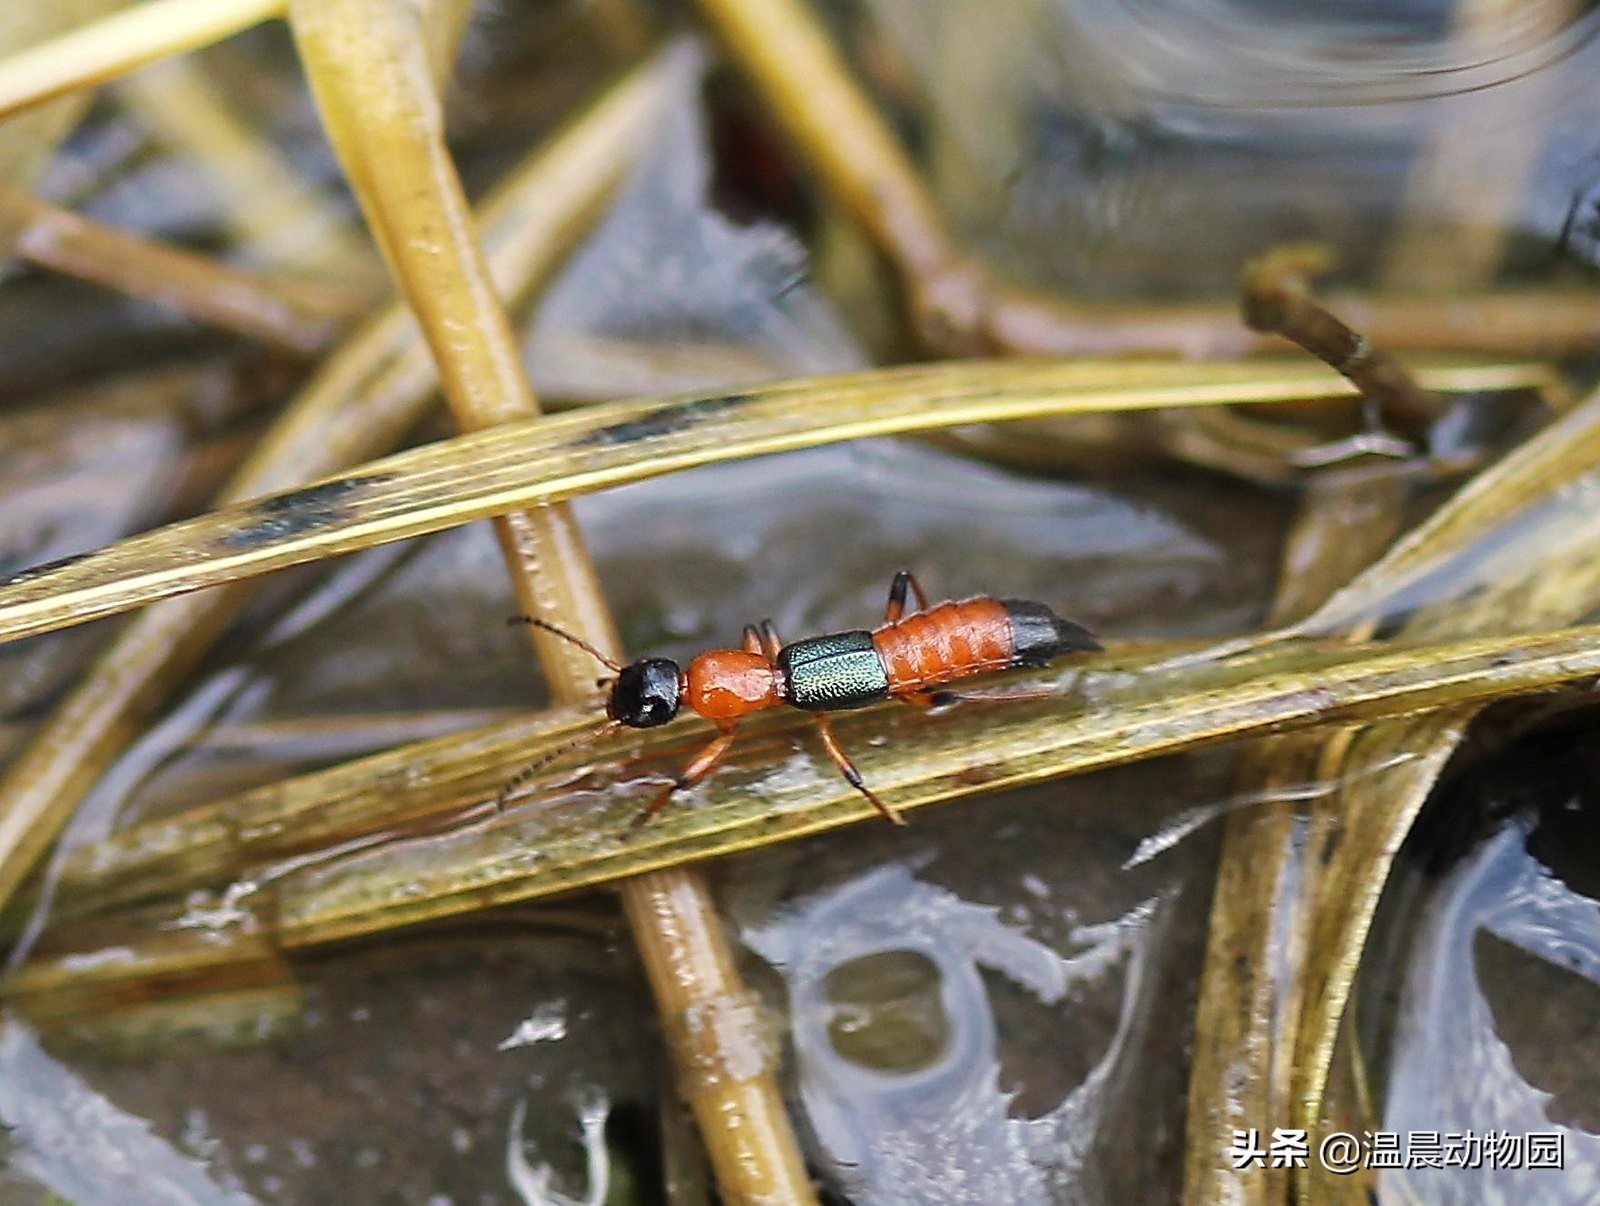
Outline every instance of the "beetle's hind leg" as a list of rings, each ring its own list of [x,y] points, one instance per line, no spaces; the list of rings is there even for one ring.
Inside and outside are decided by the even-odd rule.
[[[999,703],[1059,699],[1063,697],[1062,690],[1052,687],[997,687],[974,691],[937,690],[928,693],[929,707],[940,709],[964,703]]]
[[[908,592],[915,597],[919,611],[928,611],[928,603],[926,595],[915,577],[908,570],[899,570],[892,581],[885,613],[885,622],[896,623],[901,619],[905,611]]]
[[[847,782],[866,797],[883,816],[894,824],[902,825],[906,823],[902,815],[896,810],[887,805],[867,787],[853,762],[839,743],[832,729],[831,722],[825,714],[815,714],[814,718],[820,731],[825,748]]]
[[[940,689],[923,690],[898,693],[892,696],[895,700],[910,705],[923,712],[940,711],[964,703],[999,703],[1062,698],[1062,691],[1053,687],[997,687],[974,691],[959,691]]]

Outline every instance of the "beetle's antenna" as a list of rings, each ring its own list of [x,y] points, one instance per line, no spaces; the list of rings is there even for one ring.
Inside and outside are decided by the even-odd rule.
[[[604,738],[621,729],[623,725],[620,721],[609,720],[598,727],[563,743],[552,749],[524,767],[505,783],[497,797],[495,804],[496,812],[503,812],[508,801],[516,790],[554,760],[576,748]]]
[[[551,632],[587,652],[597,660],[611,670],[620,673],[623,667],[584,640],[547,621],[528,615],[520,614],[509,618],[508,624],[526,624]]]

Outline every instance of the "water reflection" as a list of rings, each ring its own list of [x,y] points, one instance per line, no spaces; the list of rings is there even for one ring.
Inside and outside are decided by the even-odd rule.
[[[249,1206],[257,1200],[236,1186],[219,1185],[203,1162],[183,1155],[153,1131],[149,1123],[122,1110],[45,1052],[28,1026],[7,1015],[0,1022],[0,1121],[7,1133],[5,1165],[10,1175],[0,1178],[0,1195],[13,1202],[25,1191],[13,1176],[30,1180],[69,1202],[121,1202],[131,1206]]]
[[[788,230],[771,222],[736,223],[714,207],[705,115],[699,94],[707,58],[688,46],[677,55],[673,97],[650,144],[608,214],[543,297],[525,339],[525,358],[540,396],[593,399],[732,387],[779,378],[863,368],[868,363],[856,340],[810,280],[810,256]]]
[[[841,1187],[855,1202],[1049,1202],[1079,1186],[1132,1025],[1146,970],[1150,935],[1160,904],[1153,897],[1111,922],[1072,928],[1073,955],[1063,955],[1001,919],[1000,909],[968,902],[894,864],[863,875],[744,931],[745,943],[780,970],[788,988],[793,1043],[805,1116]],[[995,1012],[986,968],[1063,1016],[1083,987],[1115,980],[1122,1001],[1110,1040],[1085,1075],[1056,1105],[1033,1116],[1015,1116],[1019,1092],[1002,1087]]]
[[[554,1186],[555,1172],[549,1165],[530,1162],[523,1133],[527,1101],[520,1097],[513,1108],[509,1130],[506,1164],[508,1181],[525,1206],[598,1206],[607,1200],[611,1179],[610,1163],[604,1140],[604,1128],[611,1105],[602,1093],[591,1092],[578,1103],[577,1111],[587,1172],[587,1189],[581,1198],[563,1193]]]
[[[1586,1039],[1600,986],[1600,903],[1563,880],[1530,851],[1536,815],[1525,812],[1506,822],[1451,869],[1431,894],[1413,936],[1394,1037],[1383,1126],[1404,1136],[1414,1131],[1477,1137],[1457,1141],[1452,1167],[1409,1168],[1385,1173],[1381,1188],[1396,1199],[1436,1202],[1525,1201],[1588,1201],[1600,1179],[1600,1137],[1585,1128],[1593,1126],[1592,1085],[1584,1087],[1584,1072],[1551,1072],[1573,1064],[1572,1053],[1593,1050]],[[1564,1168],[1531,1167],[1527,1141],[1501,1140],[1495,1156],[1484,1135],[1541,1135],[1561,1145]],[[1554,808],[1578,810],[1577,797]],[[1522,1149],[1510,1168],[1513,1147]]]
[[[863,0],[886,45],[877,52],[889,87],[898,85],[925,133],[927,167],[944,203],[999,267],[1016,278],[1097,295],[1228,293],[1242,259],[1274,243],[1315,237],[1338,247],[1344,268],[1382,275],[1397,290],[1444,287],[1465,262],[1492,272],[1505,251],[1499,232],[1522,236],[1509,248],[1515,268],[1544,276],[1567,255],[1592,264],[1597,142],[1592,115],[1600,90],[1600,14],[1590,6],[1551,0],[1515,5],[1455,5],[1438,2],[1318,4],[1279,0],[1043,0],[1002,5],[962,0],[931,6],[911,0]]]

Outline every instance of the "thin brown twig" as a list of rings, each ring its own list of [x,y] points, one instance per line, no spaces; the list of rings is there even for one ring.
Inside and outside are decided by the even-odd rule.
[[[1376,408],[1378,421],[1416,443],[1423,443],[1432,424],[1445,412],[1445,401],[1437,394],[1422,387],[1401,360],[1349,326],[1310,295],[1311,278],[1331,268],[1334,257],[1328,247],[1312,244],[1293,244],[1274,249],[1246,265],[1241,308],[1245,322],[1255,330],[1281,335],[1308,351],[1351,381]]]

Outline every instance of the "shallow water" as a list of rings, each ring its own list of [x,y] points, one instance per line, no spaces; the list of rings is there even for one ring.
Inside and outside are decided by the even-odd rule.
[[[721,862],[710,872],[763,1004],[813,1171],[837,1200],[1170,1202],[1180,1187],[1191,1027],[1221,815],[1279,799],[1316,799],[1325,782],[1240,799],[1225,753],[1130,767],[922,814],[905,832],[874,824]],[[949,214],[1015,278],[1108,298],[1231,294],[1241,259],[1284,237],[1332,239],[1352,272],[1376,272],[1400,207],[1450,230],[1472,227],[1474,189],[1416,196],[1411,174],[1436,130],[1471,129],[1484,163],[1521,158],[1506,271],[1531,277],[1596,266],[1595,12],[1544,28],[1532,19],[1451,44],[1449,7],[1208,1],[917,5],[880,0],[845,13],[864,72],[906,121]],[[151,1050],[81,1050],[10,1021],[0,1028],[0,1119],[11,1129],[0,1186],[7,1200],[147,1200],[475,1202],[650,1199],[692,1145],[672,1104],[650,1004],[608,899],[590,897],[346,950],[297,965],[304,1000],[221,1046],[191,1033]],[[630,652],[681,656],[734,641],[743,624],[769,615],[789,638],[875,622],[892,572],[912,567],[937,598],[983,592],[1040,599],[1110,639],[1228,636],[1260,626],[1294,499],[1167,463],[1032,478],[911,441],[873,441],[685,473],[579,501],[576,508]],[[1381,1181],[1383,1199],[1586,1201],[1598,1161],[1591,1009],[1597,951],[1593,845],[1550,839],[1553,818],[1592,815],[1581,781],[1535,774],[1594,736],[1569,725],[1551,746],[1514,746],[1496,781],[1515,788],[1429,823],[1449,837],[1391,902],[1362,1015],[1385,1128],[1561,1133],[1567,1173],[1525,1169],[1491,1181],[1444,1168]],[[92,793],[68,833],[66,849],[134,822],[543,699],[491,534],[480,525],[281,576]],[[749,224],[710,209],[716,191],[690,78],[651,155],[524,328],[536,386],[567,400],[718,385],[866,364],[881,342],[851,326],[863,303],[808,244],[832,219]],[[158,312],[27,277],[0,287],[1,416],[0,576],[196,508],[254,431],[262,371],[248,353]],[[103,111],[56,178],[88,211],[148,232],[215,242],[228,234],[195,178]],[[542,62],[552,96],[582,91],[550,64],[570,26],[531,51],[500,37],[528,15],[510,4],[469,32],[462,121],[469,178],[482,178],[532,131],[488,121],[520,93],[510,64]],[[0,648],[0,753],[10,750],[91,653],[105,626]],[[329,177],[303,105],[264,106],[286,48],[258,34],[242,50],[267,64],[241,83],[317,179]],[[45,389],[152,362],[195,375],[181,390],[71,405]],[[1511,528],[1493,558],[1481,548],[1420,581],[1408,607],[1512,569],[1521,550]],[[71,323],[28,324],[57,311],[78,316],[81,361],[59,350]],[[1553,503],[1587,516],[1594,500],[1577,490]]]
[[[1095,1122],[1166,1102],[1143,1126],[1168,1153],[1182,1130],[1181,1029],[1155,1022],[1156,1009],[1182,1015],[1193,989],[1196,907],[1175,918],[1176,894],[1203,891],[1209,841],[1199,838],[1131,874],[1120,868],[1165,814],[1225,791],[1216,760],[1183,760],[1038,789],[991,806],[931,815],[904,832],[879,825],[716,869],[751,948],[776,962],[784,941],[810,947],[809,991],[794,1032],[801,1097],[811,1111],[815,1065],[828,1051],[815,990],[834,968],[878,946],[898,951],[920,917],[919,950],[937,955],[945,1024],[968,1047],[941,1075],[969,1094],[967,1155],[998,1139],[984,1166],[990,1184],[1033,1193],[1134,1183],[1136,1161],[1098,1140],[1071,1154]],[[216,1183],[280,1202],[383,1192],[428,1202],[408,1186],[428,1185],[455,1200],[509,1200],[500,1158],[516,1101],[530,1150],[579,1183],[584,1160],[571,1134],[584,1092],[600,1093],[622,1117],[648,1115],[655,1083],[651,1015],[619,932],[552,938],[534,910],[518,934],[436,939],[421,963],[407,948],[304,968],[309,1006],[283,1037],[249,1051],[197,1051],[109,1063],[74,1053],[67,1064],[115,1108],[146,1119],[175,1152],[207,1161]],[[1208,634],[1240,628],[1260,605],[1277,530],[1261,526],[1247,573],[1239,534],[1264,518],[1258,497],[1199,478],[1153,482],[1141,493],[1019,477],[912,444],[869,443],[684,474],[582,502],[578,510],[631,649],[683,653],[730,639],[744,621],[766,612],[792,634],[872,622],[894,566],[911,563],[936,595],[992,589],[1050,600],[1107,634]],[[163,814],[220,790],[273,779],[321,760],[297,741],[208,744],[218,733],[302,717],[510,705],[532,697],[532,667],[503,618],[511,608],[491,534],[479,524],[401,551],[379,550],[338,566],[281,621],[219,658],[163,725],[131,750],[81,812],[68,844],[135,819]],[[892,1136],[932,1077],[845,1079],[856,1128]],[[870,932],[830,953],[805,939],[796,912],[852,908],[874,883]],[[797,1005],[794,985],[768,998],[775,1026]],[[861,1162],[833,1150],[818,1126],[819,1159],[836,1170]],[[1077,1038],[1064,1050],[1053,1036],[1066,1018]],[[865,1173],[840,1178],[841,1189],[871,1188]],[[427,1119],[443,1101],[456,1129]],[[922,1106],[937,1109],[954,1088],[939,1088]],[[844,526],[862,537],[841,547]]]
[[[1592,267],[1599,143],[1588,117],[1600,95],[1600,15],[1581,7],[1545,2],[1480,10],[1486,19],[1458,34],[1451,13],[1475,7],[1422,0],[1402,5],[1325,4],[1302,0],[1031,0],[1002,8],[971,0],[931,8],[911,0],[872,0],[868,7],[887,33],[888,77],[917,98],[935,184],[974,237],[1014,275],[1091,296],[1193,295],[1231,291],[1241,260],[1279,242],[1318,238],[1334,245],[1346,271],[1379,271],[1396,235],[1396,210],[1439,231],[1442,266],[1413,266],[1409,286],[1442,287],[1475,260],[1472,243],[1485,232],[1509,229],[1512,266],[1542,277],[1568,256]],[[1442,146],[1455,134],[1472,146],[1435,177],[1418,171],[1436,137]]]
[[[1595,872],[1594,720],[1582,715],[1526,736],[1444,792],[1413,836],[1381,943],[1391,956],[1371,969],[1369,989],[1386,979],[1399,988],[1370,1006],[1389,1033],[1383,1068],[1382,1127],[1401,1134],[1438,1131],[1450,1140],[1451,1157],[1439,1166],[1396,1169],[1384,1174],[1385,1192],[1438,1202],[1581,1201],[1600,1179],[1600,1123],[1593,1070],[1594,1008],[1600,980],[1600,909]]]

